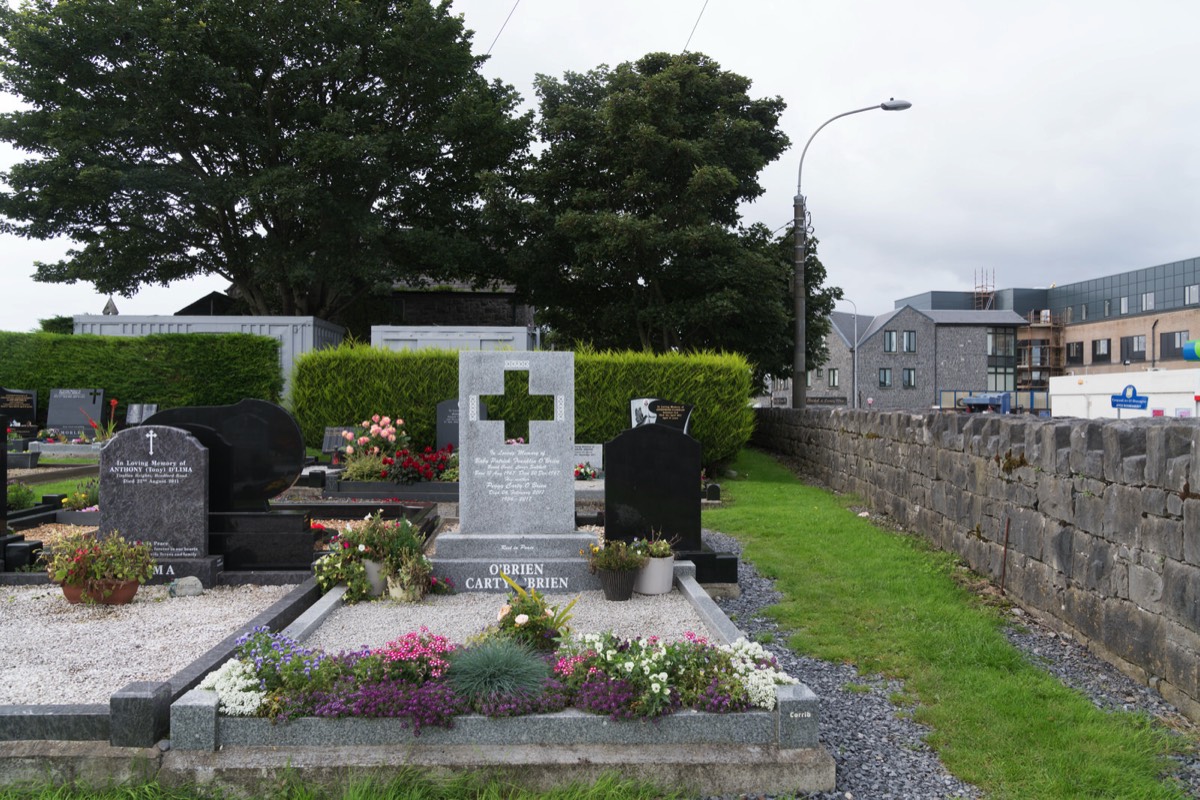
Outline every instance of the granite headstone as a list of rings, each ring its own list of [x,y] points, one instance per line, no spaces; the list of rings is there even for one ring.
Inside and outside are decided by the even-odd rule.
[[[37,392],[33,390],[10,389],[0,388],[0,413],[7,417],[9,426],[36,426],[37,398]]]
[[[126,422],[129,425],[139,425],[158,412],[158,404],[139,403],[127,405]]]
[[[637,398],[630,401],[631,427],[653,424],[665,425],[679,430],[685,433],[689,433],[691,414],[694,406],[690,404],[679,403],[657,398]]]
[[[264,512],[268,510],[268,501],[292,486],[303,469],[306,455],[302,433],[294,418],[279,405],[256,399],[246,399],[232,405],[184,407],[161,411],[149,418],[145,424],[178,427],[190,432],[209,450],[210,480],[210,510],[214,512],[240,511],[249,512]]]
[[[153,556],[159,562],[161,578],[168,580],[187,574],[200,574],[205,583],[211,582],[213,565],[201,566],[208,558],[208,502],[209,464],[207,449],[187,431],[161,425],[145,425],[117,432],[100,452],[100,535],[119,533],[129,541],[150,541]]]
[[[603,444],[586,444],[576,443],[574,447],[574,465],[585,464],[589,464],[597,470],[603,471]]]
[[[605,537],[626,541],[656,535],[671,540],[676,551],[701,550],[700,496],[701,446],[697,440],[671,426],[647,424],[625,430],[605,445]]]
[[[99,425],[108,421],[104,418],[104,391],[100,389],[67,389],[59,388],[50,390],[46,427],[61,431],[70,436],[93,435],[92,421]]]

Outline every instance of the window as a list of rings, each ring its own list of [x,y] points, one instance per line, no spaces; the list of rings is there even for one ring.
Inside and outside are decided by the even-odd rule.
[[[1154,296],[1154,292],[1147,292],[1142,294],[1142,311],[1151,311],[1155,309]]]
[[[1088,316],[1088,307],[1086,303],[1080,304],[1080,321],[1086,321]]]
[[[1122,362],[1129,361],[1144,361],[1146,357],[1146,338],[1143,334],[1134,336],[1122,337],[1120,341],[1120,354]]]
[[[916,372],[915,368],[904,368],[902,371],[902,384],[904,388],[914,388],[916,384]]]
[[[896,332],[893,330],[886,330],[884,333],[884,352],[891,353],[896,352]]]
[[[1083,341],[1069,342],[1066,345],[1066,360],[1068,364],[1083,364],[1084,359],[1083,346]]]
[[[1111,316],[1111,300],[1106,298],[1103,302],[1103,314],[1105,318]]]
[[[879,368],[879,386],[882,388],[890,388],[892,385],[892,370],[889,368]]]
[[[1160,350],[1162,359],[1182,358],[1183,354],[1183,346],[1188,340],[1188,331],[1177,331],[1173,332],[1167,332],[1160,335]]]
[[[836,368],[829,368],[827,371],[827,383],[830,388],[837,388],[839,385],[839,370]]]
[[[1016,336],[1014,328],[987,328],[987,346],[988,392],[1015,391],[1016,347]]]
[[[813,384],[813,372],[814,371],[810,370],[806,372],[806,387],[811,388]]]
[[[1110,344],[1110,339],[1098,339],[1092,341],[1092,363],[1107,363],[1111,362]]]
[[[902,343],[903,351],[907,353],[916,353],[916,331],[904,331]]]
[[[1122,315],[1128,314],[1129,310],[1129,298],[1126,296],[1120,298],[1120,309],[1119,313]]]
[[[1190,305],[1200,303],[1200,284],[1185,286],[1185,304]]]

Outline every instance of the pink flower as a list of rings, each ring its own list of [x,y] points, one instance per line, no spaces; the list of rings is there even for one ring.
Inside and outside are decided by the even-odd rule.
[[[515,617],[514,622],[517,626],[521,626],[529,621],[528,615],[524,614],[520,614]]]
[[[386,416],[385,416],[380,419],[380,424],[385,426],[390,424],[390,419]]]
[[[389,442],[391,443],[395,443],[396,439],[396,435],[392,434],[387,437]]]
[[[369,437],[365,436],[361,436],[358,440],[358,445],[366,445],[369,441]]]
[[[376,414],[371,417],[371,420],[377,423],[380,421],[380,415]]]
[[[354,448],[352,445],[348,445],[345,449],[347,455],[352,455],[354,452]]]

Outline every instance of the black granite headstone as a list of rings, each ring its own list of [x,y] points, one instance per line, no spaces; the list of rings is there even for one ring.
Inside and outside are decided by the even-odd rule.
[[[321,452],[327,454],[334,453],[339,451],[348,443],[343,434],[348,431],[352,433],[357,429],[353,426],[349,427],[342,427],[328,426],[324,430]]]
[[[656,535],[673,541],[676,551],[700,550],[702,546],[698,490],[701,467],[701,444],[696,440],[671,426],[648,424],[626,430],[604,445],[605,480],[605,537],[624,541]]]
[[[209,557],[208,540],[209,463],[207,449],[192,434],[177,428],[155,425],[144,425],[117,432],[101,451],[99,479],[100,501],[100,534],[105,535],[116,532],[131,541],[148,541],[166,579],[205,571],[200,565]]]
[[[664,425],[688,433],[693,405],[681,403],[655,398],[635,398],[630,402],[631,418],[631,427],[653,424]]]
[[[174,408],[159,412],[146,420],[146,425],[168,425],[190,431],[210,452],[210,510],[214,512],[237,511],[262,512],[268,511],[268,501],[292,486],[302,471],[306,456],[302,433],[294,418],[279,405],[256,399],[246,399],[232,405]]]
[[[9,424],[14,427],[21,426],[36,426],[37,392],[33,390],[10,389],[0,388],[0,414],[4,414],[8,418]]]
[[[459,448],[459,398],[451,398],[438,403],[436,408],[437,422],[437,449],[442,449],[448,444],[452,444],[457,452]],[[479,420],[488,420],[487,404],[481,400],[478,404]]]
[[[104,398],[104,390],[94,389],[54,389],[50,391],[46,425],[70,436],[86,435],[90,437],[95,434],[90,421],[102,426],[108,421],[105,417]]]

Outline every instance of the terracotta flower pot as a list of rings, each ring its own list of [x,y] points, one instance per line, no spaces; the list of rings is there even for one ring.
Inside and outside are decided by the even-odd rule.
[[[92,602],[108,605],[123,605],[131,602],[139,589],[140,585],[137,581],[106,581],[89,589],[79,585],[60,584],[64,596],[70,604],[77,604],[86,600]]]
[[[600,570],[598,573],[606,601],[628,601],[632,596],[634,584],[639,570],[622,570],[618,571],[608,570]]]

